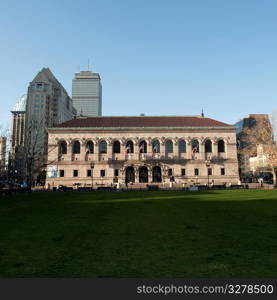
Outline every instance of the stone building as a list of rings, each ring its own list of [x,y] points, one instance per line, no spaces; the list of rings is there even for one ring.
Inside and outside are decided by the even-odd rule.
[[[236,143],[236,127],[202,116],[141,116],[139,117],[101,117],[79,118],[66,122],[48,130],[49,138],[47,183],[48,187],[55,187],[60,185],[73,186],[86,186],[96,188],[100,186],[109,186],[116,183],[136,187],[148,184],[156,184],[166,186],[173,184],[177,186],[230,184],[238,184],[238,167]]]

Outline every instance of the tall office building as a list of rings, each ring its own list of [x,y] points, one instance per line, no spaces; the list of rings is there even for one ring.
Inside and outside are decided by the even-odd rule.
[[[11,147],[11,151],[12,151],[19,146],[23,146],[24,144],[25,127],[26,107],[26,103],[27,99],[26,95],[23,95],[14,106],[11,111],[12,115],[12,126]]]
[[[9,154],[9,173],[14,180],[22,181],[24,177],[25,171],[25,150],[24,148],[25,132],[26,110],[27,96],[23,94],[17,102],[13,107],[11,111],[12,115],[12,121],[11,136]]]
[[[82,72],[75,73],[75,77],[72,82],[72,99],[74,107],[77,109],[77,114],[87,116],[102,116],[102,88],[100,75],[97,73],[89,71],[80,71]]]
[[[48,145],[48,136],[47,129],[57,125],[65,121],[72,119],[76,116],[76,111],[72,104],[72,100],[68,95],[65,89],[52,73],[49,68],[43,68],[35,77],[29,85],[28,90],[26,109],[25,141],[25,146],[27,154],[27,169],[27,174],[33,174],[37,170],[41,169],[46,160]]]

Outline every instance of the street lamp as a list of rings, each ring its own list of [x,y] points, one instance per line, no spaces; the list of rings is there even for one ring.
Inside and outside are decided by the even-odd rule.
[[[93,189],[93,175],[94,163],[91,163],[90,168],[91,166],[91,181],[92,191]]]
[[[210,162],[208,159],[206,162],[207,171],[208,179],[208,190],[209,188],[209,174],[210,176],[209,172]]]

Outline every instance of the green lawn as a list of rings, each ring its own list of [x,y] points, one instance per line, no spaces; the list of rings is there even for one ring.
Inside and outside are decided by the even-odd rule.
[[[277,277],[277,191],[224,191],[190,192],[172,192],[128,192],[60,193],[39,193],[0,198],[0,277]]]

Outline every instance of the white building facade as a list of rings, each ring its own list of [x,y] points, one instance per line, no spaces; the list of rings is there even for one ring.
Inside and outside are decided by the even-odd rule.
[[[236,145],[236,131],[235,127],[201,116],[191,117],[102,117],[77,119],[67,122],[49,130],[48,166],[47,183],[48,187],[58,187],[59,185],[92,187],[110,186],[114,184],[122,185],[127,184],[134,187],[142,187],[153,184],[163,186],[175,185],[176,186],[209,185],[238,184],[239,178]]]

